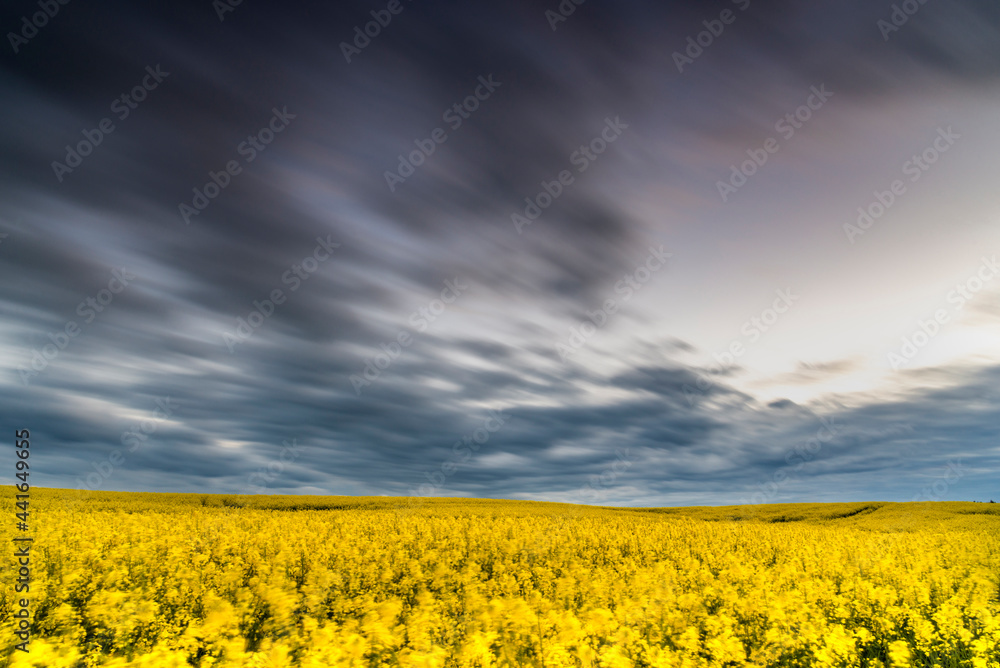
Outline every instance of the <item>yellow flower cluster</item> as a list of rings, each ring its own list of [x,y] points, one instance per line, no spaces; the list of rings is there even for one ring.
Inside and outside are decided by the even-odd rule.
[[[430,499],[413,506],[399,499],[328,497],[237,497],[103,493],[76,504],[71,490],[33,490],[32,637],[29,653],[4,649],[2,668],[128,668],[515,667],[703,668],[733,666],[920,666],[1000,668],[1000,517],[989,504],[811,504],[741,508],[619,509],[487,500]],[[0,596],[0,630],[7,649],[13,645],[14,576],[6,559]],[[10,546],[14,530],[0,529]]]

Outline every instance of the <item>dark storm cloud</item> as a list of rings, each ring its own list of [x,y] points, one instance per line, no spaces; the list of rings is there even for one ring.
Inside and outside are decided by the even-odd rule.
[[[716,377],[693,407],[683,393],[704,371],[658,360],[606,376],[561,362],[552,345],[562,336],[550,319],[579,316],[598,302],[653,241],[631,206],[637,183],[662,182],[681,187],[691,178],[681,154],[660,151],[662,137],[709,137],[741,149],[762,122],[795,107],[811,85],[825,82],[844,97],[875,98],[921,90],[935,75],[976,83],[1000,74],[999,10],[987,1],[930,5],[886,43],[875,24],[890,8],[858,1],[822,7],[756,0],[684,74],[678,74],[672,54],[730,3],[586,3],[553,32],[543,14],[557,4],[411,3],[348,65],[338,45],[383,5],[290,6],[244,3],[220,22],[208,2],[145,8],[126,3],[68,4],[16,54],[5,50],[0,77],[5,102],[0,112],[0,275],[6,376],[0,388],[4,429],[28,426],[47,444],[37,477],[48,484],[74,486],[116,447],[132,424],[155,415],[157,399],[172,397],[179,406],[101,487],[236,491],[292,437],[302,442],[302,455],[269,485],[275,490],[405,494],[454,454],[453,443],[476,430],[491,409],[506,406],[512,419],[444,487],[457,493],[499,496],[566,493],[603,469],[620,446],[635,458],[627,486],[633,499],[719,493],[766,476],[816,427],[816,415],[781,402],[764,407]],[[906,442],[929,459],[948,432],[940,426],[966,421],[968,459],[987,467],[995,397],[977,396],[980,382],[850,411],[822,466],[868,480],[886,466],[864,447],[901,441],[883,425],[911,420]],[[428,332],[414,332],[407,318],[458,275],[476,285]],[[360,396],[348,378],[407,327],[415,342]],[[390,193],[384,174],[439,126],[449,137],[412,176]],[[576,180],[519,236],[510,219],[566,168]],[[177,209],[232,159],[243,169],[188,225]],[[277,288],[288,297],[252,336],[230,352],[222,338]],[[576,172],[570,156],[616,117],[630,126],[584,173]],[[56,177],[51,164],[108,117],[116,127],[72,172]],[[448,127],[441,114],[491,75],[501,84],[457,130]],[[89,323],[77,309],[124,267],[135,280]],[[251,163],[238,151],[242,141],[269,124],[277,108],[295,117]],[[146,78],[149,66],[170,73],[122,120],[111,103]],[[294,292],[286,276],[317,248],[319,238],[341,244]],[[20,371],[72,321],[82,329],[42,370]],[[17,1],[0,10],[0,25],[14,31],[36,5]],[[697,343],[669,339],[658,348],[672,354],[693,351]],[[904,479],[911,465],[889,458]]]

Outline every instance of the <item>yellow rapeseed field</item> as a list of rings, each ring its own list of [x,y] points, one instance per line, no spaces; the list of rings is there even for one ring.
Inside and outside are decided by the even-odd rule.
[[[32,490],[31,652],[14,651],[14,559],[4,559],[1,604],[4,667],[112,667],[539,666],[675,667],[744,666],[957,666],[1000,668],[1000,516],[997,505],[965,503],[772,505],[755,507],[663,509],[591,508],[545,503],[442,499],[413,502],[383,497],[248,497],[98,493],[79,503],[73,490]],[[16,532],[7,522],[2,531],[9,546]]]

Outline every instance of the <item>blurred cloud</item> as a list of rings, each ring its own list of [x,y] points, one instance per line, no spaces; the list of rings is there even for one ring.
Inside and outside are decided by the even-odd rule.
[[[693,64],[678,72],[672,56],[722,10],[746,3],[586,3],[553,32],[539,4],[412,3],[347,64],[339,44],[369,18],[370,5],[244,4],[220,21],[209,3],[183,3],[160,8],[118,2],[69,6],[0,65],[0,285],[4,426],[38,432],[37,485],[75,487],[164,396],[179,406],[101,488],[236,491],[292,437],[304,448],[267,489],[288,493],[410,494],[494,408],[512,419],[449,478],[439,494],[565,499],[627,448],[634,460],[608,501],[637,505],[740,502],[831,416],[844,426],[775,500],[909,499],[941,462],[960,455],[969,471],[956,495],[982,499],[995,490],[998,350],[985,340],[972,358],[889,375],[883,357],[926,307],[917,293],[943,290],[999,236],[996,225],[952,225],[980,213],[996,214],[992,162],[1000,143],[995,119],[1000,73],[1000,7],[981,0],[927,5],[887,41],[876,25],[892,8],[857,0],[823,5],[753,0]],[[967,136],[856,248],[845,242],[842,226],[944,124]],[[836,95],[729,203],[720,202],[715,186],[821,83]],[[660,244],[674,254],[667,268],[624,305],[572,361],[564,363],[555,349]],[[740,328],[791,284],[804,295],[801,305],[750,346]],[[414,339],[360,396],[348,380],[403,330]],[[394,193],[383,175],[438,128],[449,136]],[[576,180],[519,236],[510,220],[564,170]],[[223,337],[278,288],[287,299],[232,353]],[[235,159],[242,169],[187,225],[178,208]],[[456,130],[442,116],[488,75],[501,84]],[[107,118],[116,126],[61,182],[52,168]],[[473,286],[420,329],[411,318],[458,276]],[[582,171],[573,154],[590,145],[610,116],[630,126]],[[170,73],[123,119],[112,106],[157,66]],[[240,147],[267,127],[276,107],[295,118],[250,160]],[[86,306],[123,267],[136,278],[88,321]],[[301,276],[318,237],[338,242],[338,254]],[[712,356],[737,340],[749,350],[731,369],[711,369]],[[963,327],[993,327],[996,315],[985,294]],[[18,1],[0,9],[0,24],[15,28],[34,5]],[[701,378],[713,380],[693,404],[685,390]],[[81,329],[61,346],[68,322]]]

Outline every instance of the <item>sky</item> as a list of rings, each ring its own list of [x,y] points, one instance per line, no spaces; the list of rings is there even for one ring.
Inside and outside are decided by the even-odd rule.
[[[14,0],[1,9],[0,116],[0,395],[3,430],[30,429],[33,485],[74,489],[219,493],[484,497],[632,506],[718,505],[825,501],[1000,500],[1000,211],[995,160],[1000,153],[1000,6],[986,0],[943,2],[791,1],[447,3],[404,0],[330,3],[197,2],[163,5]]]

